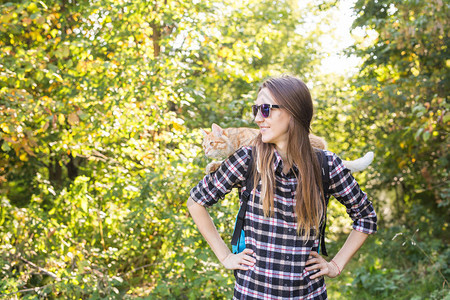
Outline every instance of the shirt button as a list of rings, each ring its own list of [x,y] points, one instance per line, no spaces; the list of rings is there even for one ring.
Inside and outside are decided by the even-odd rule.
[[[291,257],[288,255],[287,254],[286,259],[289,259]]]

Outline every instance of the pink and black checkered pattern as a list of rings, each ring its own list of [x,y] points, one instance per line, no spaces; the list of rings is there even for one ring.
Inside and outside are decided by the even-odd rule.
[[[236,280],[233,299],[327,299],[327,294],[324,278],[310,279],[311,272],[305,271],[305,265],[310,251],[318,251],[319,240],[307,240],[296,232],[295,201],[295,193],[297,182],[292,170],[287,174],[282,173],[283,164],[280,155],[276,152],[274,164],[276,179],[276,186],[274,216],[269,218],[264,217],[262,205],[260,201],[260,185],[258,185],[254,199],[250,198],[245,219],[245,241],[247,248],[251,248],[255,252],[256,264],[247,271],[238,270],[236,274]],[[376,232],[377,217],[372,205],[351,174],[349,170],[344,167],[340,158],[333,153],[325,151],[328,161],[330,173],[330,194],[347,207],[347,212],[352,219],[354,229],[368,234]],[[234,187],[242,187],[241,192],[245,189],[245,176],[249,162],[251,147],[243,147],[237,151],[224,162],[217,171],[206,176],[191,191],[190,195],[193,200],[204,206],[211,206],[226,195]]]

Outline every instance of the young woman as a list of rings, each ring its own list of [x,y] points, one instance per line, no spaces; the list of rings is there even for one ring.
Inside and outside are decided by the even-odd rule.
[[[376,214],[371,203],[350,173],[343,165],[341,159],[333,153],[325,151],[329,167],[330,180],[329,193],[346,206],[349,215],[353,221],[353,229],[343,246],[333,259],[328,262],[318,253],[319,243],[318,230],[325,208],[319,162],[308,138],[313,112],[313,106],[309,90],[301,80],[288,76],[266,80],[260,88],[253,110],[255,121],[260,128],[255,148],[243,147],[223,162],[217,171],[206,176],[191,191],[187,206],[200,231],[224,267],[237,270],[234,294],[234,299],[327,299],[324,276],[335,277],[339,275],[351,258],[361,246],[369,234],[376,232]],[[215,227],[205,207],[213,205],[234,187],[245,187],[245,176],[251,156],[253,160],[255,182],[245,217],[245,237],[246,249],[238,254],[232,254]]]

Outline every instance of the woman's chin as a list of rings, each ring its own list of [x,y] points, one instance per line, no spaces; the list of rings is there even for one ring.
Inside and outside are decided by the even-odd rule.
[[[263,143],[270,143],[271,141],[271,139],[267,137],[262,136],[261,140],[262,140]]]

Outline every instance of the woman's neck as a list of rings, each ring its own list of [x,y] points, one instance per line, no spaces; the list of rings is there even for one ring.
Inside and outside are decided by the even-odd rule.
[[[291,168],[291,164],[288,160],[287,155],[287,149],[286,144],[281,144],[283,145],[275,145],[275,147],[278,153],[281,157],[283,164],[283,173],[287,174]]]
[[[287,145],[283,143],[284,144],[276,144],[275,147],[278,153],[281,157],[284,163],[287,162]]]

